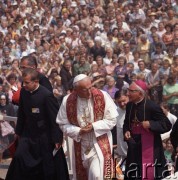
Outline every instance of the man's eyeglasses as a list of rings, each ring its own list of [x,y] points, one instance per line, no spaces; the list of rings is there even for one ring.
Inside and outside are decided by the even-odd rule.
[[[139,90],[134,90],[127,88],[127,90],[130,94],[131,93],[139,92]]]

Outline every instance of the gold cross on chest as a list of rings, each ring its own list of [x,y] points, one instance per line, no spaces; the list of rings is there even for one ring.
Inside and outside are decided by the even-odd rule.
[[[88,122],[88,121],[90,117],[88,112],[88,117],[87,115],[85,107],[83,110],[82,120],[86,123],[87,126]]]

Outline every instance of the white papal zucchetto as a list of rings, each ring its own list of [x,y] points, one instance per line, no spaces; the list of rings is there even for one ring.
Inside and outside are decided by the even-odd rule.
[[[77,75],[74,79],[73,84],[75,84],[75,83],[80,81],[86,78],[87,76],[88,78],[88,76],[84,74],[81,74]]]

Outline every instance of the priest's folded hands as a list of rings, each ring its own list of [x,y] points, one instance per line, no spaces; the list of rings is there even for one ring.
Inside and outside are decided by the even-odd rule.
[[[93,129],[92,123],[90,123],[86,126],[81,128],[79,133],[80,135],[91,132]]]

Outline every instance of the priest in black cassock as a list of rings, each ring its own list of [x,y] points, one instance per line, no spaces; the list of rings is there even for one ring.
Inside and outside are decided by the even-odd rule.
[[[171,129],[171,124],[159,106],[152,101],[147,99],[145,93],[147,88],[145,83],[141,80],[137,80],[130,85],[128,89],[128,93],[129,101],[126,108],[126,115],[123,128],[124,137],[128,144],[128,150],[127,155],[125,176],[124,179],[130,180],[135,179],[133,180],[138,180],[149,179],[147,180],[161,179],[169,174],[166,163],[163,150],[162,142],[160,134],[167,132]]]
[[[22,73],[23,83],[23,87],[20,96],[18,116],[16,130],[15,129],[16,135],[19,139],[18,145],[16,150],[15,155],[10,165],[9,169],[7,173],[6,180],[67,180],[69,179],[68,174],[67,166],[65,158],[62,147],[63,134],[56,123],[56,118],[58,111],[58,104],[52,93],[48,89],[44,87],[39,84],[39,73],[34,69],[30,68],[26,68]],[[54,149],[59,151],[54,155],[53,153]]]

